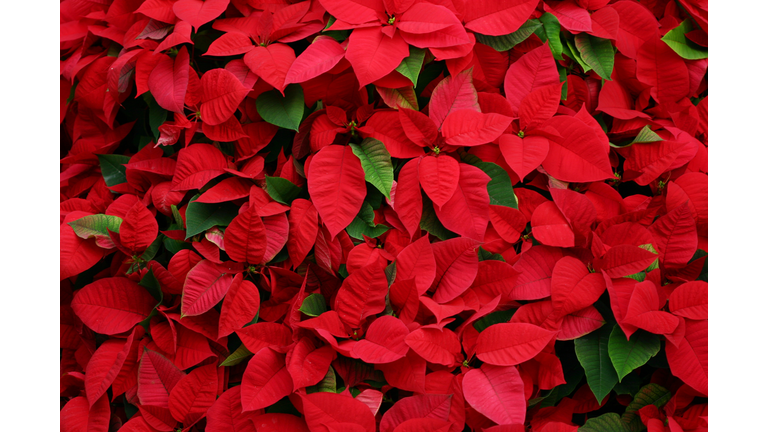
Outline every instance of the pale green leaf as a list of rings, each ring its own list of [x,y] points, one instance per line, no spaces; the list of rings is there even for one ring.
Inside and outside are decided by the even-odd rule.
[[[395,70],[410,80],[413,84],[413,87],[417,85],[419,75],[424,61],[426,50],[410,46],[409,47],[409,56],[402,60],[402,61]]]
[[[685,34],[695,30],[695,28],[691,20],[686,18],[680,25],[666,33],[661,39],[681,57],[688,60],[695,60],[708,58],[708,48],[699,46],[685,37]]]
[[[574,43],[580,54],[583,61],[588,65],[601,77],[606,80],[611,80],[611,75],[613,70],[615,53],[614,48],[610,40],[600,38],[584,33],[579,33],[575,38]]]
[[[309,316],[316,317],[327,311],[325,299],[323,295],[318,293],[313,293],[306,297],[302,303],[301,308],[300,306],[299,311]]]

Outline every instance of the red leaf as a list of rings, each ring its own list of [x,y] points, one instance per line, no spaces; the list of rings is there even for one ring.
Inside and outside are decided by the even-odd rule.
[[[449,49],[472,43],[466,31],[454,13],[445,6],[424,2],[414,4],[400,17],[396,24],[404,40],[410,45],[420,48],[438,49],[443,48]],[[434,53],[438,57],[445,58],[439,53]]]
[[[258,214],[258,210],[256,206],[251,206],[248,210],[235,217],[225,231],[224,240],[224,247],[228,255],[235,261],[247,263],[254,265],[260,263],[266,252],[267,242],[266,232],[264,224]]]
[[[241,273],[238,273],[224,299],[221,310],[218,331],[218,337],[223,338],[240,329],[245,325],[252,321],[258,312],[260,305],[260,296],[258,288],[251,282],[243,279]]]
[[[434,143],[437,138],[438,132],[434,123],[429,117],[418,111],[406,108],[402,108],[398,110],[400,122],[405,133],[411,141],[423,147],[430,146]]]
[[[357,341],[350,352],[354,358],[358,358],[365,362],[374,364],[389,363],[400,359],[404,357],[408,351],[408,346],[403,339],[408,335],[409,331],[403,322],[396,318],[388,315],[384,315],[373,321],[367,330],[365,338]]]
[[[413,322],[417,315],[419,308],[419,294],[414,279],[408,279],[404,280],[397,280],[390,286],[389,299],[394,311],[401,320],[408,325]]]
[[[256,353],[267,347],[279,350],[291,343],[291,332],[289,328],[283,324],[270,322],[259,322],[236,331],[238,336],[249,351]]]
[[[202,203],[217,203],[236,200],[242,198],[248,197],[252,182],[236,177],[231,177],[223,180],[204,192],[195,202]]]
[[[478,102],[478,95],[472,81],[472,70],[471,68],[454,76],[448,77],[439,82],[434,89],[428,106],[430,119],[440,128],[448,115],[454,111],[466,109],[478,112],[481,112]]]
[[[549,85],[559,84],[560,80],[559,75],[553,58],[547,42],[545,44],[525,54],[508,68],[505,76],[504,83],[505,95],[510,104],[513,114],[517,115],[523,98],[534,90]]]
[[[107,251],[99,247],[92,239],[86,240],[82,239],[76,235],[72,227],[64,222],[60,227],[60,281],[75,276],[87,270],[97,263],[104,255]]]
[[[328,372],[331,362],[336,358],[336,354],[332,347],[326,345],[316,349],[310,339],[305,337],[300,340],[288,354],[286,358],[287,362],[287,368],[292,378],[294,391],[316,384],[323,379]]]
[[[307,184],[309,193],[320,217],[327,227],[332,237],[336,237],[344,228],[351,223],[361,207],[367,192],[365,184],[365,174],[359,160],[349,146],[330,145],[322,149],[312,157],[307,175]]]
[[[413,279],[420,296],[426,293],[434,280],[436,267],[434,254],[427,235],[425,236],[404,248],[397,257],[396,262],[397,269],[396,276],[396,281],[404,281],[409,279]]]
[[[605,290],[605,282],[601,273],[590,273],[586,266],[578,259],[570,257],[564,257],[558,261],[553,270],[552,277],[552,301],[554,318],[558,318],[581,310],[595,303]]]
[[[529,136],[522,138],[515,135],[507,134],[502,134],[499,143],[499,148],[505,160],[512,170],[522,179],[535,169],[542,164],[548,154],[550,146],[549,142],[546,138],[539,136]]]
[[[594,306],[589,306],[586,308],[572,313],[563,317],[563,319],[560,330],[557,336],[557,340],[572,340],[583,336],[601,327],[606,322]]]
[[[650,119],[648,115],[640,111],[634,110],[634,101],[628,91],[617,81],[605,81],[600,91],[598,105],[596,110],[601,111],[615,118],[626,120],[638,118]],[[606,8],[605,10],[613,10]]]
[[[384,12],[383,5],[381,2],[361,2],[350,0],[323,0],[321,4],[330,14],[345,22],[353,24],[360,24],[380,20],[376,12]]]
[[[329,71],[340,62],[345,55],[345,50],[337,41],[330,37],[324,36],[318,36],[309,47],[300,54],[292,64],[285,77],[285,84],[296,83],[301,83],[317,77]]]
[[[573,247],[575,244],[575,236],[567,220],[559,210],[554,202],[547,201],[536,208],[531,217],[531,224],[533,236],[540,242],[545,245],[561,247]]]
[[[648,331],[655,334],[670,334],[677,328],[679,320],[673,315],[667,312],[659,311],[659,303],[658,292],[653,282],[648,280],[635,284],[627,309],[626,315],[623,320],[626,323]]]
[[[233,278],[227,271],[220,268],[210,261],[206,260],[202,260],[193,268],[189,272],[184,283],[181,304],[181,311],[182,317],[200,315],[211,309],[220,301],[224,298],[233,282]]]
[[[669,297],[669,311],[675,315],[694,320],[704,320],[708,319],[708,283],[703,281],[693,281],[684,283],[676,288]]]
[[[346,58],[352,66],[360,86],[361,87],[371,83],[385,76],[394,70],[409,53],[408,45],[398,31],[391,37],[385,36],[378,26],[374,28],[356,28],[349,37],[349,42],[346,53]]]
[[[562,83],[544,86],[536,89],[522,99],[519,112],[520,120],[520,128],[526,130],[530,130],[535,128],[554,116],[560,103],[561,91]]]
[[[494,113],[483,114],[473,110],[467,109],[453,110],[445,117],[442,127],[442,134],[448,144],[460,146],[473,146],[485,144],[493,141],[501,135],[507,128],[511,124],[512,118]]]
[[[420,392],[424,392],[426,366],[426,362],[418,355],[414,351],[409,351],[405,358],[399,360],[388,364],[378,365],[376,368],[382,371],[387,382],[393,386],[407,391]]]
[[[544,10],[551,13],[557,17],[560,24],[566,29],[572,33],[585,32],[590,32],[592,29],[592,21],[589,12],[585,9],[578,6],[571,0],[552,2],[552,6],[545,2],[544,5]]]
[[[594,260],[595,269],[605,271],[608,276],[615,278],[623,277],[637,273],[645,269],[653,263],[658,257],[658,255],[633,245],[618,245],[608,250],[603,258],[599,258]]]
[[[666,353],[672,374],[677,377],[697,391],[707,395],[708,391],[708,324],[707,320],[697,321],[685,320],[685,335],[677,347],[669,342],[665,344]]]
[[[160,107],[172,112],[183,114],[184,110],[184,103],[189,80],[189,56],[186,47],[182,47],[174,60],[164,54],[150,74],[147,83],[150,91]]]
[[[698,237],[695,222],[687,205],[683,204],[675,208],[659,218],[649,228],[654,240],[654,244],[658,249],[659,259],[666,269],[673,269],[685,267],[696,252],[698,244]]]
[[[493,421],[501,425],[512,424],[521,424],[525,421],[526,407],[526,400],[523,381],[517,368],[509,366],[503,367],[484,364],[478,369],[473,369],[466,373],[462,384],[465,398],[470,406]],[[491,326],[483,332],[481,336],[493,327]]]
[[[220,124],[229,119],[246,96],[251,89],[246,88],[234,74],[222,68],[208,70],[202,77],[200,81],[202,92],[202,96],[200,108],[202,122],[212,125]]]
[[[652,13],[644,6],[639,3],[631,1],[619,1],[609,6],[618,12],[619,16],[619,28],[616,40],[616,46],[619,52],[632,59],[637,59],[638,50],[647,41],[659,39],[659,24]]]
[[[422,394],[403,398],[398,400],[390,409],[385,412],[381,419],[380,426],[380,432],[392,432],[401,424],[412,419],[434,419],[444,421],[448,421],[451,405],[451,399],[453,395],[445,394]]]
[[[591,201],[584,195],[569,189],[550,189],[553,200],[562,214],[568,222],[576,235],[575,241],[577,245],[586,245],[589,236],[592,230],[592,226],[596,221],[597,217],[597,213]]]
[[[376,432],[375,419],[370,409],[363,403],[347,395],[325,392],[319,392],[305,395],[300,395],[304,411],[304,416],[310,431],[319,431],[328,428],[335,430],[353,430],[357,429],[366,432]],[[352,429],[351,426],[357,426]]]
[[[299,266],[312,248],[318,232],[318,215],[316,210],[311,201],[299,198],[294,200],[291,205],[291,210],[288,216],[289,225],[288,250],[294,268]]]
[[[232,116],[229,119],[222,123],[217,125],[210,125],[203,122],[202,131],[205,136],[214,141],[229,142],[237,141],[239,139],[248,137],[243,130],[242,126],[236,117]]]
[[[697,223],[697,230],[700,236],[707,236],[708,222],[708,176],[704,174],[688,172],[675,180],[669,182],[666,200],[666,206],[673,209],[683,204],[687,204]]]
[[[88,421],[89,405],[85,397],[79,396],[70,400],[60,411],[60,428],[61,432],[87,432]]]
[[[513,208],[500,205],[489,205],[489,219],[494,228],[501,238],[510,243],[514,243],[518,241],[521,234],[525,229],[527,222],[524,215],[518,210]]]
[[[531,324],[523,323],[503,323],[493,325],[484,330],[477,339],[476,354],[479,359],[490,364],[504,366],[517,365],[533,358],[552,340],[556,333]]]
[[[491,36],[500,36],[507,35],[516,31],[528,19],[535,9],[539,1],[533,0],[517,0],[505,1],[482,0],[471,3],[471,6],[466,9],[464,18],[466,28],[475,32]]]
[[[251,358],[243,375],[241,394],[243,411],[252,411],[268,407],[293,392],[293,382],[285,363],[285,355],[277,353],[270,349],[261,349]]]
[[[135,325],[145,319],[152,311],[157,303],[147,290],[127,278],[114,277],[101,279],[87,285],[76,292],[71,303],[72,309],[84,324],[97,333],[112,335],[128,331]]]
[[[127,212],[120,227],[120,241],[123,246],[134,252],[141,252],[151,245],[158,235],[158,224],[153,214],[147,208],[143,203],[137,202]]]
[[[477,277],[472,284],[472,289],[478,296],[481,303],[492,302],[494,298],[499,297],[502,304],[507,302],[519,275],[519,272],[513,269],[511,265],[501,261],[491,260],[487,260],[479,262]]]
[[[358,128],[363,138],[372,137],[382,141],[392,157],[399,158],[417,158],[425,154],[422,148],[412,143],[401,126],[398,115],[396,111],[387,110],[377,112],[370,117],[364,126]]]
[[[405,164],[400,170],[397,181],[397,185],[393,190],[392,194],[393,208],[412,238],[420,228],[420,224],[423,208],[421,191],[419,187],[419,171],[420,159],[412,159]]]
[[[145,349],[139,364],[137,395],[141,404],[162,408],[168,408],[169,400],[169,396],[172,390],[185,375],[185,374],[166,358],[160,354],[151,350]]]
[[[436,215],[446,228],[463,236],[479,241],[483,241],[489,220],[489,197],[487,187],[490,177],[480,169],[474,166],[463,163],[459,165],[460,171],[458,184],[452,197],[440,208],[435,209]]]
[[[194,27],[196,31],[201,26],[213,20],[223,13],[229,4],[229,0],[180,0],[173,4],[173,11],[179,19],[185,21]]]
[[[286,76],[295,60],[295,54],[292,48],[284,44],[277,43],[265,46],[257,46],[246,54],[244,58],[244,62],[252,71],[266,82],[284,94],[284,90],[287,85],[286,80]]]
[[[396,427],[393,432],[448,432],[453,425],[446,421],[430,418],[418,418],[416,419],[411,419],[407,420]]]
[[[241,392],[242,386],[235,386],[227,390],[216,399],[215,403],[211,406],[206,415],[206,431],[211,432],[256,432],[256,428],[254,424],[258,417],[258,412],[243,412],[241,402]]]
[[[478,265],[478,259],[476,250],[478,243],[472,239],[464,238],[454,238],[432,244],[436,265],[436,277],[432,286],[436,287],[433,300],[438,303],[446,303],[461,295],[470,287],[477,273]]]
[[[85,389],[90,408],[104,394],[115,379],[122,368],[129,354],[134,339],[140,331],[143,335],[143,329],[136,326],[125,342],[121,339],[111,339],[104,342],[93,354],[85,369]]]
[[[205,185],[208,181],[224,173],[227,166],[226,160],[221,152],[212,145],[206,144],[193,144],[186,148],[180,150],[172,183],[174,191],[183,190],[198,189]]]
[[[451,199],[455,192],[459,181],[460,173],[459,163],[453,158],[449,156],[425,157],[419,162],[418,169],[419,180],[422,188],[438,209]]]
[[[363,320],[369,316],[377,314],[385,309],[385,298],[388,288],[387,280],[383,270],[377,261],[356,271],[344,280],[337,294],[333,308],[338,314],[341,321],[353,329],[360,328]]]
[[[603,146],[594,130],[582,122],[574,118],[566,116],[558,116],[547,121],[545,125],[558,131],[562,138],[550,139],[550,147],[549,152],[542,164],[543,168],[552,176],[562,181],[571,182],[584,182],[599,181],[613,177],[613,173],[608,156],[608,150]]]
[[[229,32],[231,33],[226,33],[217,38],[209,45],[208,49],[204,55],[211,56],[228,56],[244,54],[255,48],[251,40],[247,35],[235,32]]]
[[[194,369],[180,380],[170,393],[168,404],[173,418],[187,426],[193,425],[203,417],[216,400],[218,383],[217,368],[215,364],[209,364],[204,366]]]
[[[648,41],[641,46],[637,54],[637,79],[644,84],[651,86],[651,96],[661,104],[673,103],[687,96],[690,87],[688,70],[684,60],[661,39],[655,38]]]
[[[461,352],[461,346],[458,338],[454,332],[448,329],[422,328],[412,332],[405,337],[405,343],[423,358],[429,362],[451,367],[457,363],[457,358]]]

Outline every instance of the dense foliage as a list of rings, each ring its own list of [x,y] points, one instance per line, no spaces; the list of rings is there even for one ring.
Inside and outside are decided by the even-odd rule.
[[[707,431],[708,378],[707,1],[703,0],[62,0],[61,48],[61,431],[356,432],[572,432]]]

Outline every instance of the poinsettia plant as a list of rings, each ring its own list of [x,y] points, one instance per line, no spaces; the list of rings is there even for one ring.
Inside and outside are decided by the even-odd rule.
[[[61,29],[60,318],[61,430],[67,432],[244,431],[319,432],[706,431],[708,420],[708,6],[705,0],[104,0],[63,0],[60,5]]]

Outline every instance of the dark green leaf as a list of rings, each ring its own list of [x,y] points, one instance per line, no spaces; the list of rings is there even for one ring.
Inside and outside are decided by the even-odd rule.
[[[618,376],[619,383],[627,375],[639,367],[645,364],[648,360],[659,352],[660,348],[660,340],[658,336],[642,330],[635,331],[628,341],[626,336],[619,326],[615,325],[610,335],[608,346],[608,351],[610,359]]]
[[[226,226],[238,215],[238,207],[230,202],[224,203],[209,204],[199,203],[195,201],[199,195],[191,200],[186,211],[186,221],[187,225],[186,234],[186,239],[203,232],[214,226]]]
[[[480,247],[479,249],[478,247],[478,257],[479,261],[491,260],[495,260],[499,261],[506,262],[502,255],[496,253],[492,253]]]
[[[422,216],[420,222],[420,228],[435,236],[441,240],[457,237],[458,235],[445,228],[439,220],[434,210],[431,200],[428,199],[425,194],[422,194],[423,205]]]
[[[246,348],[244,344],[241,344],[238,348],[223,361],[219,366],[233,366],[238,364],[242,362],[247,358],[253,354]]]
[[[567,47],[567,51],[564,47],[563,53],[573,59],[582,68],[583,72],[590,72],[591,68],[583,59],[574,42],[573,38],[567,38],[565,47]]]
[[[508,35],[500,36],[489,36],[475,33],[478,42],[491,47],[500,52],[508,51],[518,44],[524,41],[540,27],[542,23],[535,20],[527,20],[518,30]],[[471,8],[471,4],[467,6]]]
[[[274,90],[263,93],[258,96],[256,103],[258,113],[264,120],[279,127],[297,131],[302,119],[304,112],[304,99],[302,87],[298,84],[290,84],[285,90],[285,97],[282,96],[279,91]]]
[[[360,145],[350,144],[351,149],[360,161],[365,174],[366,181],[377,188],[381,193],[389,199],[394,179],[391,156],[382,142],[373,138],[366,138]]]
[[[642,387],[637,393],[632,401],[627,407],[621,418],[622,423],[629,426],[633,429],[643,426],[637,413],[637,411],[648,405],[654,405],[659,408],[668,402],[671,398],[671,393],[665,388],[657,384],[652,383]]]
[[[158,302],[162,302],[163,298],[163,293],[159,282],[153,273],[152,269],[150,268],[142,279],[140,280],[139,285],[147,289],[147,290]]]
[[[372,238],[376,238],[390,229],[387,226],[382,224],[375,225],[373,222],[374,218],[374,214],[373,209],[368,202],[363,202],[360,212],[357,215],[346,229],[347,233],[352,237],[359,240],[363,240],[363,235]]]
[[[316,317],[327,311],[325,299],[323,295],[318,293],[313,293],[306,297],[302,303],[301,308],[300,306],[299,311],[309,316]]]
[[[106,185],[110,187],[127,182],[125,175],[126,167],[123,165],[128,163],[131,157],[115,154],[103,155],[99,154],[98,156],[101,171],[105,181]]]
[[[578,429],[579,432],[629,432],[625,424],[621,420],[620,416],[616,413],[606,413],[600,416],[588,419],[585,424]]]
[[[422,49],[411,46],[409,46],[409,56],[405,58],[395,70],[410,80],[413,84],[413,87],[417,85],[418,80],[424,59],[426,51]]]
[[[600,38],[584,33],[579,33],[575,38],[575,44],[584,62],[590,66],[599,76],[606,80],[611,80],[611,75],[613,70],[615,53],[614,48],[610,40]]]
[[[516,309],[508,309],[510,310],[505,310],[493,312],[479,319],[473,323],[474,328],[479,332],[481,332],[490,326],[496,324],[503,323],[507,323],[515,313]]]
[[[512,184],[511,180],[507,172],[497,164],[483,161],[476,156],[465,153],[461,158],[463,162],[470,164],[479,168],[488,175],[491,179],[487,185],[487,189],[489,194],[490,204],[495,205],[500,205],[518,209],[518,202]]]
[[[302,190],[290,181],[281,177],[265,176],[267,192],[275,201],[288,205],[302,193]]]
[[[159,139],[159,127],[166,121],[168,113],[166,110],[159,106],[155,100],[150,93],[146,93],[145,96],[147,100],[149,107],[149,121],[150,129],[156,141]]]
[[[544,33],[545,38],[540,37],[542,41],[547,40],[549,41],[549,46],[555,60],[562,60],[563,47],[560,38],[561,27],[558,19],[552,14],[548,12],[544,12],[539,19],[543,26],[542,28],[536,30],[537,36],[540,32]]]
[[[601,401],[610,393],[614,386],[618,381],[618,377],[609,357],[608,348],[608,344],[612,328],[609,326],[604,326],[574,341],[576,354],[579,362],[584,370],[587,378],[587,382],[597,401]]]

